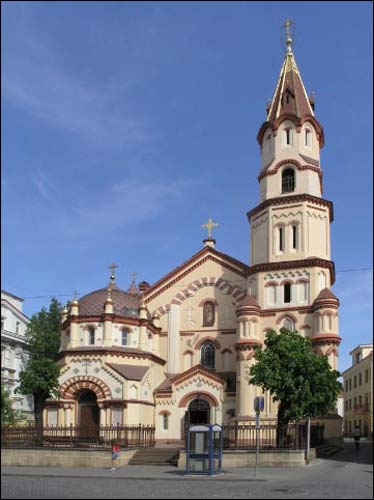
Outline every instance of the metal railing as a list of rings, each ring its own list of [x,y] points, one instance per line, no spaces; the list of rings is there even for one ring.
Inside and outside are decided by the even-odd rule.
[[[280,426],[274,423],[261,425],[259,432],[259,449],[305,449],[307,438],[307,425],[304,421],[296,423]],[[234,424],[223,426],[223,449],[256,449],[256,429],[254,424]],[[311,424],[311,441],[310,446],[314,447],[323,443],[324,439],[324,425]]]
[[[91,428],[75,426],[51,426],[38,428],[34,425],[27,426],[11,426],[1,427],[1,448],[31,447],[76,448],[90,448],[103,449],[110,448],[114,440],[118,442],[121,448],[142,447],[153,447],[155,443],[155,427],[142,425],[110,426],[100,426]]]

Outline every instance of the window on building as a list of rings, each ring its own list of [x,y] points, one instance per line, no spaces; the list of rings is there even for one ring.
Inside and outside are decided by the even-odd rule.
[[[286,168],[282,173],[282,193],[286,193],[291,192],[295,190],[295,173],[293,169],[291,168]]]
[[[349,380],[349,390],[353,389],[352,388],[352,382],[351,384],[352,380],[350,378]]]
[[[289,127],[288,127],[283,130],[283,146],[285,147],[292,146],[292,142],[293,136],[292,129]]]
[[[369,400],[368,393],[366,393],[365,396],[365,404],[364,409],[365,411],[369,411]]]
[[[212,342],[208,341],[203,344],[201,348],[201,365],[209,369],[214,369],[215,367],[215,348]]]
[[[362,397],[360,394],[358,397],[358,407],[361,408],[362,404]]]
[[[162,417],[162,426],[163,430],[168,430],[169,416],[168,414],[163,414]]]
[[[345,410],[348,411],[348,400],[346,400],[345,403]]]
[[[213,326],[215,321],[215,306],[213,302],[208,301],[204,303],[203,310],[203,326]]]
[[[283,252],[284,250],[284,229],[282,226],[278,228],[279,238],[279,251]]]
[[[345,383],[345,391],[348,392],[348,380],[346,380]]]
[[[291,285],[290,283],[286,283],[285,285],[284,283],[284,303],[290,303],[291,301]]]
[[[367,370],[369,369],[365,370],[365,382],[366,384],[369,380],[369,370]]]
[[[351,412],[352,408],[352,401],[353,400],[349,399],[349,409]]]
[[[362,359],[362,354],[360,351],[357,355],[356,353],[356,363],[359,363]]]
[[[91,327],[90,327],[88,331],[89,344],[92,345],[96,344],[95,343],[95,329]]]
[[[358,375],[358,385],[361,386],[362,384],[362,375],[361,371]]]
[[[16,332],[14,333],[19,334],[20,332],[20,323],[18,320],[16,323]]]
[[[297,249],[297,225],[292,225],[292,247],[293,249]]]
[[[294,331],[294,324],[293,320],[289,318],[285,318],[283,322],[283,327],[290,331]]]
[[[354,397],[353,406],[355,410],[357,406],[357,397]]]
[[[358,376],[354,375],[354,388],[358,387],[357,386],[357,377]]]
[[[129,344],[129,330],[125,328],[123,328],[121,332],[121,342],[122,346],[125,346]]]
[[[305,129],[305,147],[310,148],[312,144],[312,134],[310,130],[309,129]]]

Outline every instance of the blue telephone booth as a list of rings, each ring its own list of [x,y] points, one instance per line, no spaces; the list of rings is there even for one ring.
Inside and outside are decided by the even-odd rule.
[[[212,475],[222,473],[222,426],[215,424],[203,424],[199,425],[193,425],[189,427],[187,434],[186,459],[186,474]]]

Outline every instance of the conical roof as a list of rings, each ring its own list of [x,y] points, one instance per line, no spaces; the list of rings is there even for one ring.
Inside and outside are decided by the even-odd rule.
[[[134,294],[120,290],[117,286],[112,284],[111,287],[111,297],[113,305],[113,311],[115,315],[129,317],[138,317],[138,313],[140,302],[140,298]],[[79,301],[79,316],[101,315],[104,310],[104,304],[108,297],[108,288],[107,287],[92,292],[82,297]]]
[[[328,300],[328,301],[333,300],[339,302],[339,300],[336,296],[330,289],[326,288],[325,288],[323,289],[322,289],[316,298],[314,302],[320,302]]]

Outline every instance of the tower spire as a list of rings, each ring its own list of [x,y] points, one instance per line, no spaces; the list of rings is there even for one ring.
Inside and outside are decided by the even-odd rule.
[[[282,26],[282,28],[285,28],[286,42],[287,50],[287,54],[292,54],[292,34],[290,29],[291,25],[294,25],[295,23],[289,19],[286,19],[286,20]]]

